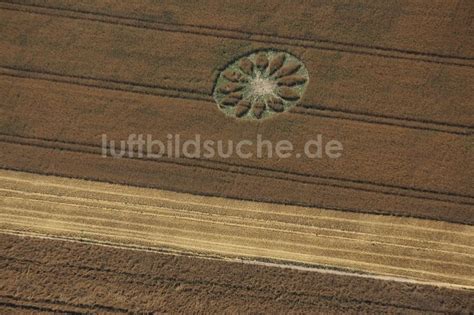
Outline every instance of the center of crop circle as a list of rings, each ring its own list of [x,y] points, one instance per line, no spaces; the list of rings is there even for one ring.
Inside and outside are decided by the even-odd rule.
[[[262,77],[258,72],[256,76],[250,83],[251,91],[252,95],[256,96],[257,97],[263,97],[273,95],[275,94],[276,85],[275,81]]]

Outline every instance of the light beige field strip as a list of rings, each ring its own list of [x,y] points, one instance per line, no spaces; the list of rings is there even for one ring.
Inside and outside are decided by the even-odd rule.
[[[235,257],[253,257],[315,265],[323,265],[371,273],[474,288],[474,227],[437,221],[353,213],[311,208],[198,196],[157,190],[0,170],[0,229],[54,236],[102,241],[119,245],[144,246],[152,248],[166,248]]]
[[[345,231],[338,229],[321,228],[299,224],[250,218],[246,218],[247,225],[257,228],[266,229],[288,233],[303,235],[312,235],[317,232],[320,238],[334,239],[375,244],[386,244],[396,250],[397,247],[421,250],[438,255],[436,252],[452,254],[469,257],[474,259],[472,252],[472,247],[450,243],[446,243],[430,241],[420,242],[414,239],[408,239],[397,237],[390,238],[386,236],[380,237],[376,234]],[[101,210],[132,214],[139,210],[141,214],[149,216],[180,217],[186,220],[193,220],[203,222],[206,220],[211,223],[217,222],[228,225],[233,223],[222,223],[222,217],[229,222],[241,222],[242,217],[219,215],[186,210],[179,210],[179,212],[174,208],[161,207],[139,206],[129,205],[125,207],[119,203],[111,202],[94,202],[84,198],[57,196],[47,196],[43,194],[33,193],[26,193],[8,189],[0,189],[0,196],[7,196],[3,193],[8,192],[8,198],[10,201],[19,200],[32,199],[40,202],[86,208],[95,209],[94,214]],[[66,202],[67,200],[82,201],[81,204]]]
[[[381,252],[372,253],[369,257],[374,256],[379,256],[382,258],[387,258],[398,259],[404,261],[416,261],[437,264],[444,266],[450,266],[456,269],[456,273],[461,271],[459,269],[467,268],[470,269],[471,266],[462,261],[455,260],[448,262],[441,260],[437,257],[429,257],[429,255],[420,255],[420,258],[415,258],[397,255],[397,253],[383,253],[384,249],[379,247]],[[329,251],[336,256],[340,253],[342,257],[349,255],[356,255],[361,253],[357,250],[353,250],[361,247],[356,245],[352,246],[344,244],[344,248],[333,249],[326,246],[322,246],[316,243],[309,245],[305,244],[302,240],[289,234],[293,242],[279,241],[279,243],[291,246],[295,245],[305,249],[317,249],[321,252]],[[68,215],[55,214],[54,217],[59,219],[74,218],[78,220],[87,221],[86,223],[104,225],[103,222],[116,225],[121,226],[121,220],[102,218],[93,219],[93,222],[89,219],[82,216],[66,214]],[[19,217],[34,215],[43,216],[44,212],[17,207],[9,207],[3,206],[3,214],[17,215]],[[183,224],[178,228],[172,226],[162,227],[159,232],[166,232],[170,234],[174,232],[178,232],[183,228],[187,228],[186,223],[189,225],[189,222],[177,222],[177,224]],[[152,218],[149,223],[129,223],[127,227],[136,226],[137,228],[148,229],[155,227],[155,223]],[[210,232],[199,232],[199,234],[214,237],[225,238],[218,234]],[[235,235],[232,239],[241,239],[244,241],[253,241],[254,239],[244,236]],[[259,236],[265,236],[265,232],[257,231]],[[243,225],[233,225],[237,227],[246,227]],[[195,220],[198,222],[207,222],[203,220]],[[269,229],[272,232],[280,232],[278,229],[273,231]],[[64,209],[60,208],[57,210],[61,211]],[[274,243],[274,241],[267,241],[270,243]],[[189,229],[195,228],[190,226]],[[363,247],[358,250],[363,250]],[[208,221],[210,224],[214,224]],[[231,226],[231,224],[225,224]]]

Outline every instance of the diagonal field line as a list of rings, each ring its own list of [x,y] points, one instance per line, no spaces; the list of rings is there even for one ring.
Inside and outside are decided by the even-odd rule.
[[[72,75],[41,70],[42,71],[25,68],[14,67],[7,65],[0,65],[1,75],[19,78],[44,81],[56,83],[62,83],[85,87],[140,94],[200,101],[215,104],[210,93],[186,89],[166,87],[154,84],[148,84],[94,77]],[[469,135],[473,133],[473,126],[416,118],[401,117],[340,109],[336,109],[318,104],[297,104],[297,106],[289,112],[294,114],[306,116],[314,116],[322,118],[346,120],[372,124],[378,124],[418,130],[424,130],[459,135]]]
[[[205,213],[165,207],[134,206],[127,204],[126,207],[130,209],[136,208],[136,210],[127,210],[114,208],[103,206],[95,206],[38,199],[27,199],[16,197],[4,196],[5,200],[11,199],[13,200],[28,201],[73,207],[94,209],[122,213],[146,215],[153,217],[164,217],[201,222],[208,222],[212,224],[232,225],[278,232],[289,234],[300,235],[321,238],[347,240],[345,241],[373,244],[396,247],[414,249],[431,252],[437,252],[453,254],[474,258],[474,254],[436,249],[432,249],[428,247],[406,245],[395,243],[391,243],[373,240],[369,240],[331,235],[324,235],[301,231],[281,228],[267,227],[271,225],[282,226],[291,226],[318,231],[322,230],[325,231],[347,233],[351,234],[378,237],[382,237],[382,235],[345,230],[315,227],[283,222],[279,221],[260,220],[252,218],[247,218],[228,215],[221,215]],[[466,248],[471,251],[474,247],[460,244],[429,241],[424,239],[404,238],[395,238],[401,240],[411,240],[426,243]],[[211,218],[220,218],[237,221],[247,221],[261,224],[265,226],[256,225],[227,223],[223,223]],[[141,209],[146,208],[156,211],[150,212],[146,212]],[[194,217],[187,217],[181,213],[186,213],[189,215],[194,215]],[[199,219],[199,217],[206,217],[210,219]],[[384,234],[383,237],[388,237]]]
[[[233,263],[238,263],[288,269],[321,273],[360,278],[374,279],[413,284],[429,285],[464,290],[467,286],[436,282],[424,281],[421,279],[410,279],[401,277],[394,275],[380,275],[368,273],[364,273],[348,268],[341,268],[335,269],[327,268],[330,266],[316,265],[312,266],[295,264],[291,262],[272,262],[257,260],[259,257],[252,257],[256,260],[239,258],[219,257],[207,255],[198,255],[200,254],[181,250],[167,250],[129,244],[121,243],[113,243],[95,239],[79,238],[75,238],[64,236],[7,229],[0,229],[0,234],[49,240],[60,241],[82,244],[87,244],[96,246],[134,251],[155,253],[165,255],[191,257],[204,260],[223,261]],[[473,287],[466,289],[474,289],[474,285]]]
[[[97,193],[97,192],[109,195],[135,197],[138,195],[124,192],[125,191],[115,192],[97,188],[92,189],[64,184],[65,183],[59,184],[38,180],[21,179],[9,176],[4,176],[0,175],[0,179],[17,182],[27,183],[33,185],[39,185],[43,187],[47,186],[52,187],[69,189],[87,192]],[[161,197],[140,195],[140,198],[152,200],[167,201],[182,204],[187,204],[197,206],[202,206],[211,207],[219,209],[227,209],[232,210],[271,214],[276,214],[273,212],[265,212],[265,211],[242,207],[235,207],[190,201],[182,201],[165,197]],[[432,228],[416,225],[417,224],[411,225],[396,223],[407,219],[397,219],[386,217],[388,222],[368,222],[369,224],[390,227],[396,226],[397,227],[418,230],[424,230],[432,232],[459,234],[473,237],[474,233],[455,231],[448,231],[441,229]],[[340,218],[336,218],[322,215],[320,216],[289,213],[279,213],[279,214],[304,218],[333,220],[342,221],[360,224],[362,222],[356,219]],[[414,219],[420,222],[429,222],[434,220]],[[106,184],[107,185],[120,187],[121,185]],[[182,195],[193,196],[189,194],[175,193],[177,194]],[[305,207],[291,206],[297,209],[299,208],[303,209]],[[259,202],[260,204],[273,205],[269,203]],[[247,204],[256,204],[248,200]],[[5,173],[0,170],[0,174]],[[222,198],[214,198],[218,200]]]
[[[171,23],[159,22],[147,19],[123,16],[83,10],[48,6],[33,4],[28,4],[2,0],[0,9],[30,13],[42,15],[48,15],[73,19],[85,20],[138,28],[156,30],[166,32],[182,33],[220,38],[285,45],[291,46],[356,54],[385,58],[406,60],[464,67],[474,67],[474,65],[467,63],[463,63],[463,61],[473,61],[474,58],[463,56],[458,56],[401,49],[341,42],[330,40],[318,40],[252,32],[247,32],[235,29],[226,29],[215,27],[209,27],[198,25],[179,23]],[[393,54],[386,54],[390,52]]]
[[[238,220],[244,220],[265,225],[273,224],[283,226],[288,226],[317,231],[324,231],[373,237],[379,239],[382,237],[402,241],[407,241],[420,242],[426,245],[430,244],[464,248],[469,250],[474,248],[474,246],[460,244],[427,240],[408,237],[400,237],[389,235],[383,235],[372,233],[353,231],[349,229],[326,228],[318,226],[300,224],[277,220],[270,222],[267,220],[224,214],[220,214],[196,210],[190,210],[182,208],[178,208],[159,206],[153,206],[141,204],[132,205],[128,203],[120,202],[113,202],[90,198],[73,197],[50,194],[26,192],[12,189],[4,189],[0,188],[0,192],[6,192],[29,196],[28,199],[46,203],[96,209],[101,209],[120,212],[137,213],[136,211],[112,208],[114,206],[125,207],[138,210],[142,214],[153,216],[159,216],[161,212],[169,213],[174,210],[173,217],[186,218],[184,214],[214,218],[224,218]],[[315,234],[314,233],[302,232],[305,235],[311,235],[326,238],[343,239],[351,241],[360,242],[373,243],[398,247],[434,251],[466,256],[474,258],[474,254],[454,251],[448,251],[440,249],[420,246],[405,245],[394,242],[386,242],[353,238],[340,236]],[[80,202],[81,201],[86,203],[71,203],[32,198],[32,196],[53,197],[63,200],[67,200]],[[246,209],[241,211],[269,214],[277,216],[281,213]],[[6,199],[24,200],[26,198],[14,197],[8,195],[2,196]],[[327,218],[337,221],[343,221],[333,218],[318,216],[318,220]],[[363,224],[371,223],[369,221],[358,221],[358,223]],[[86,202],[98,204],[102,206],[92,206]],[[274,229],[289,233],[291,230]],[[146,212],[142,209],[148,209],[152,212]],[[185,205],[190,203],[182,202],[178,202]],[[451,231],[442,231],[448,233]]]
[[[209,247],[201,245],[191,245],[196,243],[195,238],[177,236],[173,236],[173,239],[178,239],[187,242],[185,248],[189,250],[207,253],[213,252],[209,250],[213,245],[228,248],[233,248],[234,250],[225,250],[219,249],[218,253],[234,257],[236,256],[235,250],[249,250],[250,252],[245,252],[245,257],[254,257],[275,259],[280,260],[284,257],[295,255],[296,253],[283,250],[270,250],[275,253],[274,255],[264,254],[262,248],[255,247],[244,245],[229,244],[225,243],[200,240],[203,244],[209,245]],[[390,266],[374,263],[363,262],[340,258],[328,258],[324,256],[301,254],[298,253],[299,259],[302,263],[315,264],[312,259],[317,258],[327,262],[329,260],[333,264],[323,263],[327,266],[334,266],[334,262],[341,264],[344,263],[355,263],[360,266],[364,266],[365,270],[371,270],[371,268],[379,268],[391,270],[392,273],[385,271],[382,273],[392,275],[397,275],[394,271],[404,272],[405,271],[411,274],[417,274],[427,276],[432,276],[455,280],[466,281],[466,276],[456,276],[435,272],[425,271],[409,268]],[[97,237],[109,237],[117,239],[144,241],[144,237],[149,239],[150,235],[146,233],[117,228],[105,228],[102,226],[95,226],[101,233],[80,229],[81,236],[85,234],[94,235]],[[160,242],[164,245],[179,249],[184,248],[182,243],[170,241],[169,235],[165,234],[156,233],[152,236],[154,240]],[[11,220],[10,222],[16,226],[21,226],[27,230],[33,227],[42,228],[42,226],[31,222],[31,220],[23,220]],[[48,230],[62,232],[71,234],[71,230],[66,228],[48,227]],[[76,223],[84,228],[91,227],[92,225]],[[458,285],[461,287],[474,288],[474,285]],[[18,217],[6,215],[0,212],[1,217],[9,217],[16,218]],[[121,235],[113,234],[114,231],[124,233]],[[361,268],[354,267],[348,269],[357,270]],[[105,233],[104,230],[109,230],[109,233]],[[50,222],[58,221],[49,219]],[[143,235],[141,238],[135,235]],[[443,282],[449,286],[450,283]],[[278,253],[280,256],[273,256]],[[58,223],[66,223],[62,221]],[[259,254],[254,254],[259,251]],[[22,231],[14,230],[20,232]]]
[[[270,220],[264,224],[244,218],[235,218],[223,215],[213,217],[197,215],[186,217],[186,213],[176,213],[166,205],[140,204],[135,201],[163,201],[185,207],[204,207],[202,200],[214,201],[205,203],[219,209],[216,203],[224,201],[224,207],[241,212],[254,208],[259,211],[270,214],[271,205],[252,202],[239,202],[249,207],[234,207],[235,202],[220,198],[208,198],[172,193],[165,193],[159,190],[134,189],[127,186],[113,185],[11,172],[5,171],[10,176],[1,176],[4,195],[1,215],[4,228],[23,229],[55,233],[57,227],[69,232],[70,236],[93,235],[97,238],[120,239],[142,244],[147,243],[155,247],[168,247],[234,257],[238,255],[245,257],[265,257],[278,260],[287,260],[305,264],[324,264],[330,266],[354,268],[368,272],[397,274],[403,277],[465,285],[469,284],[473,266],[468,262],[473,255],[457,255],[449,252],[445,260],[433,252],[418,252],[401,246],[398,253],[394,245],[383,244],[373,249],[368,243],[358,242],[355,247],[347,243],[348,238],[324,237],[312,233],[313,229],[303,231],[292,228],[299,225],[278,224],[272,225]],[[428,220],[397,219],[378,216],[358,216],[354,217],[372,217],[387,228],[392,223],[411,228],[426,228],[425,224],[440,224],[453,235],[471,238],[470,227],[463,226],[464,232],[456,230],[459,225],[432,222]],[[17,191],[22,186],[25,195],[46,198],[65,196],[64,202],[33,199],[27,200],[7,194]],[[275,215],[280,210],[305,209],[301,207],[275,206]],[[337,219],[348,220],[365,224],[364,220],[353,220],[348,213]],[[81,192],[96,194],[94,198],[82,198]],[[12,174],[20,175],[20,180],[10,180]],[[114,213],[124,212],[132,216],[115,216]],[[146,216],[134,219],[132,215],[141,213]],[[429,232],[440,233],[444,229],[436,228]],[[333,245],[325,244],[323,239],[329,239]],[[95,199],[95,204],[81,204]],[[386,230],[388,234],[404,232]],[[416,226],[399,224],[405,221]],[[317,220],[318,216],[302,214],[311,217]],[[45,178],[36,181],[30,178]],[[147,200],[146,192],[152,195]],[[48,194],[48,190],[53,190],[54,194]],[[339,215],[336,211],[325,211]],[[175,200],[182,195],[183,200]],[[119,205],[123,209],[113,209]],[[107,186],[112,192],[108,194]],[[101,209],[107,212],[98,213]],[[424,231],[416,229],[412,232]]]
[[[79,225],[85,227],[96,227],[100,230],[109,229],[113,230],[116,229],[126,231],[133,233],[140,230],[139,228],[153,228],[165,231],[184,232],[209,236],[213,236],[217,239],[224,236],[234,238],[239,240],[239,244],[245,244],[245,241],[263,241],[270,244],[279,245],[284,244],[288,246],[297,246],[310,249],[330,250],[343,253],[360,254],[385,258],[403,259],[422,262],[443,264],[462,267],[474,268],[471,264],[451,262],[444,260],[437,260],[426,258],[421,258],[388,254],[380,254],[376,252],[368,252],[360,250],[354,250],[334,248],[315,245],[298,242],[290,242],[279,240],[272,240],[265,238],[261,239],[244,236],[230,235],[224,235],[220,233],[207,232],[170,227],[163,227],[151,224],[141,223],[125,222],[121,220],[106,218],[92,218],[87,216],[50,213],[44,211],[34,210],[18,206],[12,207],[1,206],[0,209],[10,210],[16,212],[13,216],[6,213],[0,213],[1,216],[40,220],[34,217],[35,214],[47,214],[58,219],[45,219],[49,223],[53,222],[74,225]],[[246,228],[257,228],[277,232],[292,234],[292,231],[284,231],[277,229],[265,228],[225,222],[218,222],[207,220],[188,218],[182,218],[186,220],[204,223],[210,223],[218,225],[239,227]],[[86,219],[107,223],[127,224],[128,225],[137,226],[137,229],[126,229],[111,227],[107,227],[103,225],[86,224],[68,221],[68,218],[79,219],[77,220]],[[168,236],[169,234],[154,231],[154,235],[159,234],[163,236]],[[171,215],[160,215],[162,217],[177,218]],[[21,212],[33,214],[31,215],[20,215]],[[227,244],[234,246],[229,241],[221,244]],[[173,238],[180,237],[173,234]],[[301,254],[295,251],[294,254]],[[307,255],[314,255],[312,254],[304,254]]]
[[[265,178],[280,179],[301,183],[326,186],[392,195],[454,203],[455,204],[474,205],[474,197],[470,195],[448,192],[437,191],[420,188],[415,188],[382,183],[373,182],[364,180],[355,180],[344,178],[323,176],[292,171],[282,170],[259,166],[240,164],[225,161],[200,159],[181,157],[178,159],[172,159],[165,156],[161,159],[140,158],[143,161],[154,163],[166,163],[213,170],[218,171],[225,171],[229,173],[251,175]],[[71,152],[94,155],[102,155],[100,145],[75,142],[71,142],[5,134],[0,133],[0,142],[9,143],[18,145],[51,149],[59,149]],[[121,159],[136,160],[136,157],[131,157],[125,156]],[[448,197],[461,198],[465,200],[456,200],[448,199]],[[253,173],[249,174],[249,170],[261,172],[257,174]],[[239,167],[239,169],[229,169],[229,167]],[[301,178],[291,178],[287,176],[295,176]],[[218,168],[220,166],[226,167],[226,169]],[[311,180],[321,180],[319,183]],[[106,147],[108,153],[110,149]],[[441,194],[445,198],[440,198]],[[209,163],[213,165],[204,164]],[[368,187],[376,186],[372,188]]]

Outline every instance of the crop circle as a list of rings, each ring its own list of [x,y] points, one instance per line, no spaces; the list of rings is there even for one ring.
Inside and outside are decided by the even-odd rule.
[[[229,64],[219,75],[214,88],[213,96],[219,108],[227,115],[244,119],[263,119],[288,110],[297,104],[304,94],[309,79],[307,70],[303,63],[296,57],[286,52],[271,50],[261,50],[242,57]]]

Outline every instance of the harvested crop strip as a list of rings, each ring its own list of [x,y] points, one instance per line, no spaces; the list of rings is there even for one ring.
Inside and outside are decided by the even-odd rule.
[[[471,263],[474,256],[474,228],[470,226],[427,220],[341,212],[328,210],[208,197],[150,189],[139,188],[48,176],[36,175],[4,170],[0,172],[0,203],[1,229],[18,232],[30,232],[82,240],[94,240],[113,244],[177,250],[231,258],[240,257],[247,259],[271,261],[293,265],[302,264],[335,268],[356,272],[410,279],[447,286],[474,287],[474,269]]]

